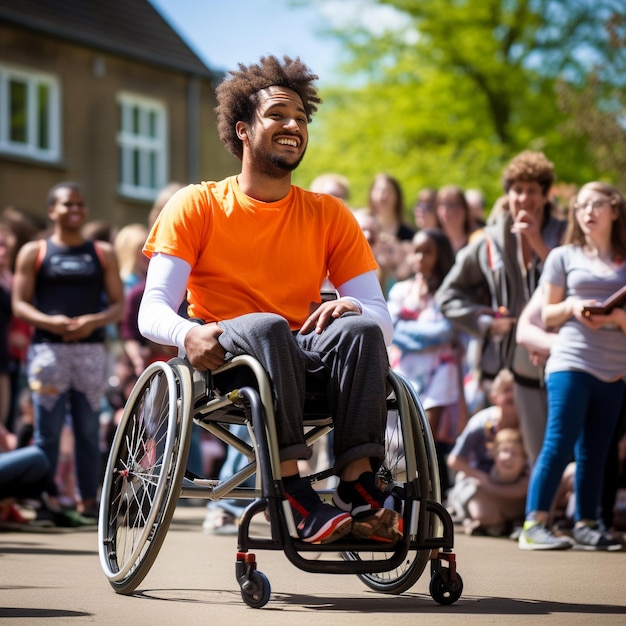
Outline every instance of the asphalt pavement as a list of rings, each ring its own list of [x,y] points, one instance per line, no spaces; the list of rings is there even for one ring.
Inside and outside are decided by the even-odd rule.
[[[269,578],[273,592],[265,608],[252,609],[243,602],[235,576],[235,536],[207,536],[201,530],[204,508],[192,506],[179,506],[160,554],[145,580],[131,597],[115,594],[100,568],[96,529],[0,532],[0,618],[18,624],[84,624],[89,623],[135,625],[186,624],[234,625],[248,620],[257,624],[386,624],[520,624],[626,624],[626,551],[609,553],[569,551],[557,552],[527,552],[519,550],[515,542],[504,538],[468,537],[459,531],[455,537],[458,570],[464,581],[463,595],[453,606],[438,605],[428,593],[429,575],[428,568],[412,589],[400,595],[386,595],[369,590],[355,575],[309,574],[295,568],[280,551],[256,551],[258,568]]]

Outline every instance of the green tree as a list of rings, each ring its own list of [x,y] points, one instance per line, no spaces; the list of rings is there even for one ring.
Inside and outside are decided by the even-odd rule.
[[[392,7],[406,17],[406,27],[377,34],[360,24],[332,33],[343,41],[349,58],[342,68],[343,83],[322,90],[325,102],[311,128],[312,144],[295,180],[306,187],[314,176],[324,171],[337,171],[349,177],[353,187],[352,206],[364,206],[369,185],[376,171],[387,171],[402,181],[409,207],[421,186],[438,186],[449,183],[482,188],[492,202],[500,193],[500,175],[505,162],[522,149],[542,149],[554,163],[561,181],[578,183],[617,171],[595,155],[590,135],[582,124],[566,124],[574,114],[574,94],[587,93],[586,107],[600,108],[600,100],[624,81],[624,57],[623,35],[625,7],[623,0],[372,0],[371,4]],[[624,127],[614,109],[603,111],[619,126]],[[596,90],[589,90],[589,76],[595,76]]]

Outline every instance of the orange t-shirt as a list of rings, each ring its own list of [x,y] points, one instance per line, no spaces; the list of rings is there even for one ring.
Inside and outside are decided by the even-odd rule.
[[[188,312],[190,317],[200,318],[208,322],[228,319],[252,312],[274,312],[286,318],[293,330],[299,329],[310,313],[312,304],[320,302],[320,288],[327,274],[333,284],[340,285],[361,274],[376,269],[377,264],[359,225],[346,205],[340,200],[324,194],[318,194],[293,186],[286,197],[276,202],[264,203],[246,196],[239,187],[234,176],[219,182],[206,182],[188,186],[175,194],[161,213],[146,242],[144,252],[149,256],[159,251],[185,260],[192,268],[187,288]]]

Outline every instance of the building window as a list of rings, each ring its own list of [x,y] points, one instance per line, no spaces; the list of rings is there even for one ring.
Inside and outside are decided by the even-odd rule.
[[[60,156],[60,89],[57,79],[52,76],[0,64],[0,151],[6,153],[48,161],[58,160]]]
[[[120,159],[120,179],[119,190],[121,194],[131,197],[149,200],[154,199],[159,190],[167,183],[167,121],[165,108],[161,102],[123,93],[118,98],[120,113],[120,129],[118,135],[118,143]]]

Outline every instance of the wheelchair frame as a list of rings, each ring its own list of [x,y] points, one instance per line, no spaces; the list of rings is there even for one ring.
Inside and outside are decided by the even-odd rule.
[[[439,604],[451,604],[461,596],[463,586],[453,550],[453,523],[446,509],[442,506],[436,452],[429,424],[418,396],[405,378],[389,370],[388,423],[386,434],[386,459],[377,476],[386,490],[396,491],[403,503],[404,539],[392,545],[355,539],[350,535],[328,545],[310,544],[298,539],[290,507],[284,496],[270,382],[260,363],[251,356],[237,356],[211,374],[196,371],[184,357],[151,364],[142,374],[130,393],[112,444],[103,483],[98,530],[100,565],[116,593],[131,594],[146,576],[160,551],[179,498],[201,498],[217,501],[225,497],[251,499],[239,523],[236,575],[244,602],[255,609],[266,605],[272,592],[268,578],[258,570],[254,550],[281,550],[297,568],[307,572],[357,575],[368,587],[383,593],[403,593],[417,581],[430,561],[430,594]],[[193,422],[245,455],[250,463],[226,480],[197,478],[186,471]],[[327,410],[319,408],[320,394],[311,393],[305,401],[305,440],[309,446],[332,430],[332,419]],[[264,511],[271,521],[269,536],[250,536],[250,525],[254,517]],[[214,381],[242,373],[253,383],[222,390],[217,388]],[[231,424],[246,424],[252,445],[228,431]],[[305,557],[308,552],[340,553],[338,559],[320,560]],[[313,484],[333,475],[332,467],[308,477]],[[330,499],[333,490],[319,489],[320,498]],[[255,487],[241,486],[256,473]]]

